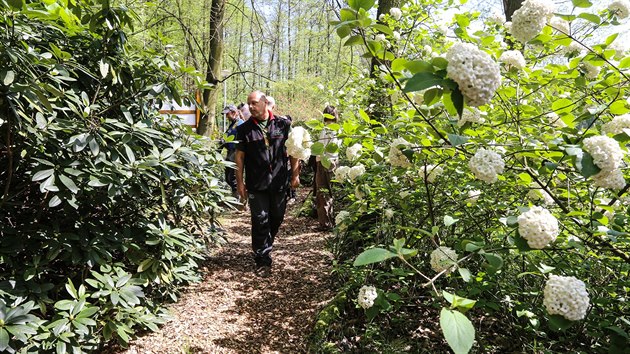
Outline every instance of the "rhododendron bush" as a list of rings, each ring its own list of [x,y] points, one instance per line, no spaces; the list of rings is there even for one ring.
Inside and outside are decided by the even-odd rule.
[[[570,3],[526,0],[508,24],[491,14],[457,12],[446,26],[439,22],[444,8],[459,6],[452,1],[410,2],[377,20],[371,11],[374,1],[349,1],[334,24],[346,45],[360,48],[366,58],[378,58],[373,76],[358,72],[346,90],[356,92],[351,99],[340,100],[343,122],[338,126],[342,152],[349,147],[348,159],[339,161],[335,175],[341,213],[333,246],[340,261],[337,272],[346,282],[343,293],[354,306],[340,314],[339,322],[353,316],[364,320],[364,332],[343,333],[358,338],[357,348],[372,348],[365,341],[385,343],[389,333],[401,332],[407,349],[420,350],[428,338],[422,333],[441,331],[451,349],[457,353],[493,350],[538,351],[541,347],[551,351],[623,352],[629,345],[630,309],[628,305],[630,256],[628,179],[629,99],[630,56],[613,48],[623,37],[617,34],[628,12],[625,1],[616,1],[610,8],[583,0]],[[373,111],[374,95],[385,95],[391,107],[388,116]],[[360,165],[361,173],[349,177],[348,171]],[[321,129],[321,123],[312,123],[310,128]]]

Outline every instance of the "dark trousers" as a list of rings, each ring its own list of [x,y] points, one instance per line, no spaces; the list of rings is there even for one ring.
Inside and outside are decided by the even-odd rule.
[[[237,184],[236,180],[235,169],[231,167],[226,167],[225,170],[225,179],[228,185],[230,186],[232,193],[235,193],[237,188]],[[227,156],[226,156],[225,160],[227,161],[234,162],[235,160],[235,150],[228,150]]]
[[[271,192],[267,191],[257,192],[249,192],[248,201],[251,213],[252,233],[252,248],[254,252],[255,261],[258,266],[264,265],[271,266],[271,258],[270,253],[273,247],[274,240],[283,221],[286,208],[287,194],[285,190],[278,192]]]
[[[331,187],[332,172],[325,168],[318,160],[315,177],[315,191],[318,220],[322,228],[329,229],[333,227],[333,197]]]

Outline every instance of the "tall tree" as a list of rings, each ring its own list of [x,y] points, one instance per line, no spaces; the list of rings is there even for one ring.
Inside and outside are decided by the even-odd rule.
[[[203,99],[202,103],[206,113],[201,117],[197,127],[197,133],[201,135],[208,135],[216,130],[214,115],[216,110],[216,106],[221,78],[223,47],[223,20],[225,12],[226,0],[212,0],[211,12],[209,21],[209,34],[210,38],[206,74],[206,81],[215,86],[204,89],[202,97]]]

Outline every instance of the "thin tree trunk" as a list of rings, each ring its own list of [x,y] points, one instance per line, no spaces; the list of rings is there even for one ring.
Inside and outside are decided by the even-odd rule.
[[[221,68],[223,48],[223,20],[225,9],[225,0],[212,0],[212,3],[209,26],[210,46],[208,54],[208,66],[206,70],[206,81],[215,87],[203,90],[203,104],[205,108],[205,115],[201,117],[197,129],[197,133],[201,135],[209,135],[216,131],[216,124],[215,115],[219,86],[219,82],[221,79]]]

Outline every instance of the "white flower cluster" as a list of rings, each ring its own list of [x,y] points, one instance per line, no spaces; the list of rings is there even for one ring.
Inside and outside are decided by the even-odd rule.
[[[504,23],[505,21],[505,17],[503,12],[495,9],[492,13],[487,19],[489,22],[500,25]]]
[[[478,199],[481,194],[481,191],[479,190],[469,190],[467,194],[468,198],[466,200],[472,204],[476,203]]]
[[[537,183],[535,182],[531,184],[531,188],[527,195],[529,198],[535,201],[542,200],[545,205],[550,205],[555,203],[555,201],[551,195],[545,190],[541,188],[541,186]]]
[[[611,12],[615,13],[618,18],[622,19],[627,18],[630,14],[630,1],[626,0],[616,0],[609,4],[608,8]]]
[[[550,124],[558,128],[563,128],[567,126],[557,113],[553,112],[549,112],[546,116]]]
[[[458,259],[458,256],[455,250],[454,250],[449,247],[441,246],[436,249],[430,254],[430,264],[432,269],[436,272],[441,272],[445,270],[449,272],[455,267]]]
[[[607,136],[599,135],[601,136],[595,136],[584,139],[583,144],[584,150],[588,152],[593,158],[593,162],[601,169],[607,171],[611,171],[620,167],[623,157],[623,153],[617,141]]]
[[[302,160],[306,161],[310,158],[311,154],[310,148],[312,144],[311,137],[308,131],[301,127],[294,127],[289,134],[288,138],[285,144],[287,151],[288,155]]]
[[[497,181],[497,175],[503,172],[505,163],[502,157],[497,153],[493,151],[480,148],[470,160],[469,163],[469,167],[475,176],[477,178],[489,184]]]
[[[516,39],[522,43],[526,43],[539,34],[550,19],[552,17],[554,9],[551,2],[543,0],[525,0],[519,9],[514,12],[512,16],[512,20],[511,33]]]
[[[340,182],[344,182],[348,177],[348,172],[350,169],[350,167],[346,166],[338,166],[334,171],[334,175],[336,180]]]
[[[365,169],[364,165],[360,164],[354,166],[349,169],[347,174],[348,178],[350,181],[354,181],[357,177],[362,175],[365,174],[366,169]]]
[[[601,129],[604,133],[609,134],[615,135],[623,133],[623,129],[630,129],[630,114],[626,114],[617,116],[611,121],[604,124]]]
[[[378,296],[375,286],[362,286],[359,291],[358,300],[359,305],[364,309],[368,309],[372,307],[374,303],[374,301]]]
[[[408,158],[403,154],[399,146],[408,146],[409,144],[405,139],[401,138],[396,138],[391,144],[388,157],[390,164],[395,167],[400,167],[407,168],[412,165]]]
[[[399,9],[401,8],[393,7],[389,10],[389,12],[390,16],[395,20],[400,20],[402,16],[402,11]]]
[[[563,34],[567,34],[568,35],[570,31],[570,26],[569,22],[559,17],[553,16],[549,22],[549,25],[557,31]]]
[[[449,77],[459,84],[459,89],[466,99],[468,105],[475,107],[488,103],[492,98],[501,81],[500,68],[498,64],[486,53],[482,51],[474,45],[469,43],[463,43],[457,42],[448,51],[445,58],[448,62],[447,71]]]
[[[385,209],[384,214],[384,216],[388,219],[392,219],[394,215],[394,211],[392,209],[388,208],[389,209]]]
[[[395,40],[399,40],[401,37],[400,32],[396,31],[393,31],[392,36],[393,39]]]
[[[616,190],[620,190],[624,188],[626,184],[623,173],[620,169],[613,169],[615,170],[609,171],[602,170],[593,177],[593,182],[594,186],[609,189]]]
[[[510,50],[503,52],[499,58],[499,61],[507,65],[507,66],[516,68],[522,70],[526,65],[525,59],[520,51],[516,50]]]
[[[592,64],[588,62],[581,62],[581,67],[584,72],[584,74],[586,78],[591,80],[596,79],[599,74],[601,70],[601,68]]]
[[[561,53],[567,56],[572,56],[570,55],[577,56],[581,56],[583,53],[585,49],[580,43],[573,41],[567,46],[565,47],[561,50]]]
[[[351,146],[346,149],[346,157],[347,157],[349,161],[353,161],[357,159],[360,155],[360,152],[362,148],[361,144],[358,143]]]
[[[481,124],[485,122],[485,119],[481,116],[481,112],[477,109],[475,108],[471,108],[473,109],[464,109],[462,115],[462,116],[458,121],[458,123],[457,123],[459,127],[463,126],[466,122],[477,123]]]
[[[386,41],[386,37],[385,34],[380,33],[375,36],[374,40],[378,42],[382,42]]]
[[[551,274],[545,285],[543,303],[546,308],[548,313],[552,315],[556,314],[562,316],[568,320],[574,321],[583,319],[586,315],[589,305],[589,296],[583,281],[571,276],[558,276]]]
[[[427,182],[431,183],[435,182],[436,178],[441,175],[444,171],[444,169],[440,166],[433,165],[431,164],[432,165],[427,165],[425,166],[423,171],[421,171],[425,174]]]
[[[350,218],[350,214],[349,212],[344,210],[345,211],[341,211],[336,215],[335,219],[335,223],[336,225],[340,225],[344,223],[344,221]]]
[[[527,240],[529,247],[536,249],[542,249],[555,240],[560,231],[557,219],[545,208],[537,206],[533,206],[526,212],[518,216],[519,232],[520,235]]]

